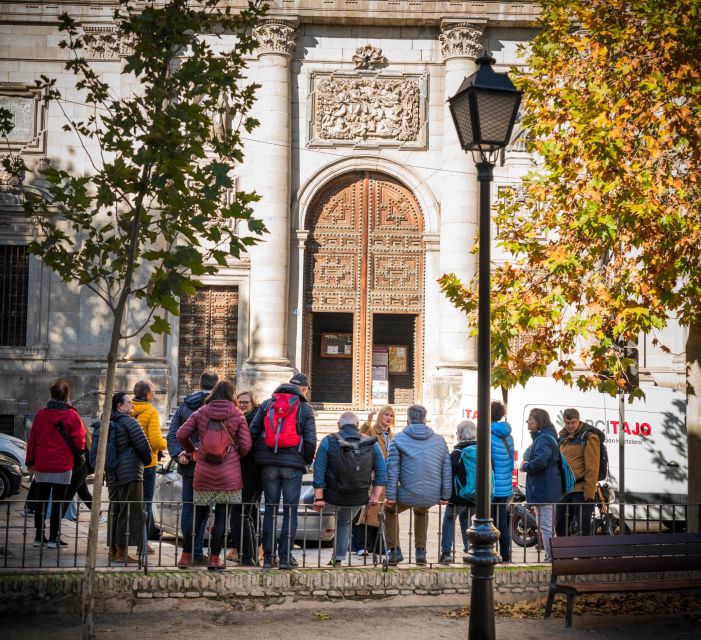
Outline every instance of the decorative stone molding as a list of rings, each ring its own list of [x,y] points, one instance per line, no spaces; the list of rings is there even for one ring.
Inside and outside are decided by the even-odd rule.
[[[425,77],[405,75],[401,76],[381,76],[365,77],[354,74],[332,74],[318,73],[312,75],[312,116],[310,144],[347,144],[370,143],[376,146],[409,144],[415,147],[424,145],[425,108],[423,102],[425,94]]]
[[[7,135],[7,140],[3,142],[3,150],[25,154],[45,153],[46,147],[46,121],[47,105],[43,91],[32,84],[5,82],[0,82],[0,106],[12,113],[13,128]]]
[[[352,59],[356,69],[360,70],[373,69],[379,66],[383,66],[387,63],[387,59],[382,55],[382,49],[376,47],[370,44],[368,44],[356,49]]]
[[[445,24],[439,37],[442,53],[445,60],[456,57],[462,57],[477,58],[483,53],[483,25],[466,22],[459,23],[451,23]]]
[[[258,55],[271,54],[281,54],[291,57],[295,51],[297,30],[291,23],[280,20],[268,20],[254,28],[253,33],[255,39],[259,42]]]
[[[131,54],[133,50],[133,43],[131,38],[124,35],[119,32],[116,26],[86,26],[84,29],[85,33],[84,38],[85,46],[84,50],[86,58],[109,59],[116,59]]]
[[[0,158],[0,203],[5,204],[19,204],[23,201],[21,189],[26,174],[26,170],[23,158],[21,156],[4,154]],[[9,159],[10,166],[9,171],[5,165],[5,161]]]

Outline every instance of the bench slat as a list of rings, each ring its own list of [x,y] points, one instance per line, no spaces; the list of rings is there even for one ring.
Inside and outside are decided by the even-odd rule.
[[[558,583],[558,588],[573,590],[579,593],[607,593],[612,592],[635,591],[681,590],[688,589],[701,589],[701,580],[693,580],[673,580],[630,582],[582,583]]]
[[[581,540],[585,540],[588,538],[595,537],[601,546],[616,546],[622,544],[639,545],[646,545],[658,543],[665,544],[676,544],[701,543],[701,533],[666,533],[658,534],[642,533],[640,534],[633,534],[609,536],[579,536],[555,537],[551,539],[551,544],[552,548],[576,547],[582,544]]]
[[[556,549],[552,548],[552,555],[555,560],[572,558],[609,557],[633,556],[638,557],[671,556],[701,556],[701,543],[685,544],[656,544],[645,546],[639,545],[633,546],[629,545],[609,546],[604,547],[600,546],[594,541],[588,541],[580,546]]]
[[[574,559],[563,559],[552,562],[552,576],[569,575],[580,575],[631,572],[635,573],[661,571],[677,571],[701,569],[701,556],[696,557],[678,556],[672,557],[665,556],[661,557],[629,557]]]

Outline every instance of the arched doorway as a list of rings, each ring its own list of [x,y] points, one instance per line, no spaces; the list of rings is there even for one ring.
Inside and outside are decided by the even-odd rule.
[[[415,400],[420,393],[422,362],[422,322],[424,299],[424,260],[423,217],[418,203],[411,192],[398,181],[384,174],[366,171],[350,173],[337,178],[324,187],[312,202],[306,220],[308,235],[305,256],[304,304],[304,365],[312,376],[312,400],[327,405],[347,405],[363,407],[388,403],[407,404]]]

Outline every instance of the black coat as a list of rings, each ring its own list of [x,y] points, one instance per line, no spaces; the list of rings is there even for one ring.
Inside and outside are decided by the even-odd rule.
[[[297,395],[300,399],[300,403],[297,416],[298,424],[298,431],[302,438],[302,447],[297,446],[285,448],[278,448],[277,452],[265,444],[265,430],[264,421],[267,411],[272,399],[268,399],[262,403],[250,426],[251,435],[255,452],[255,462],[261,466],[276,466],[294,468],[305,471],[307,466],[313,462],[317,441],[314,412],[296,386],[289,384],[282,384],[273,393],[285,393]]]
[[[144,465],[151,463],[151,449],[145,434],[140,424],[133,418],[125,414],[114,412],[110,418],[110,428],[116,428],[115,442],[119,460],[115,471],[106,473],[108,487],[116,487],[136,481],[143,481],[143,475]]]
[[[171,420],[167,436],[168,452],[171,458],[176,459],[184,449],[177,439],[177,431],[195,411],[201,407],[211,391],[207,390],[198,390],[185,397],[183,403],[178,407]],[[194,477],[195,462],[191,460],[187,465],[182,465],[178,463],[177,470],[179,474],[190,477]],[[199,435],[196,430],[191,439],[195,446],[199,441]]]

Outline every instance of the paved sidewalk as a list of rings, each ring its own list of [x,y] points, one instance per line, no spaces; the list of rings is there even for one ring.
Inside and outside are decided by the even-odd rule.
[[[379,635],[384,640],[404,640],[408,638],[462,640],[467,638],[468,618],[448,616],[451,609],[421,606],[383,610],[379,608],[329,609],[324,607],[287,610],[237,611],[226,605],[214,603],[191,602],[174,611],[153,611],[98,617],[96,627],[97,637],[112,640],[130,640],[137,637],[141,640],[188,640],[211,637],[220,640],[269,640],[274,637],[289,640],[311,640],[322,636],[326,640],[358,640]],[[565,629],[563,617],[546,620],[530,619],[496,618],[497,638],[505,640],[629,640],[639,639],[689,640],[699,637],[700,612],[685,612],[677,615],[651,616],[631,615],[577,616],[572,629]],[[68,640],[80,638],[81,626],[77,616],[43,616],[39,617],[13,617],[2,622],[2,636],[4,640]]]

